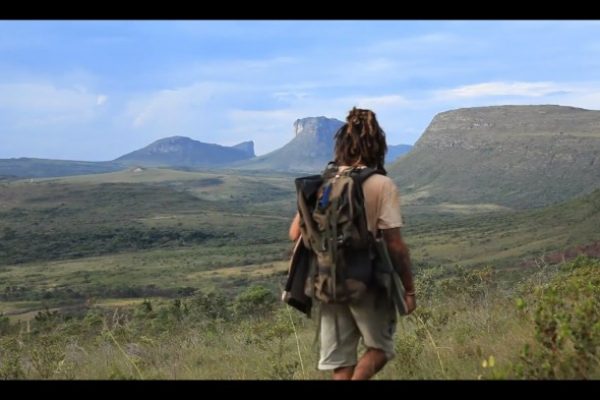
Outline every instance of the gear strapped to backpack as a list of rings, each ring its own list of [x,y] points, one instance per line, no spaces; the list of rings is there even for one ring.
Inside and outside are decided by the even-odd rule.
[[[358,300],[365,294],[373,279],[372,263],[374,238],[367,228],[366,216],[362,183],[373,174],[382,172],[375,169],[366,167],[352,167],[341,169],[331,162],[322,174],[296,179],[296,185],[298,193],[298,207],[300,215],[300,228],[304,246],[311,251],[313,255],[304,294],[325,303],[346,303]]]

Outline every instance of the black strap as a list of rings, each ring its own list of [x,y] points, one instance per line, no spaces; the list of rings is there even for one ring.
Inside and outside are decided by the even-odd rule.
[[[387,175],[384,173],[386,172],[379,169],[368,167],[364,167],[366,168],[360,168],[355,170],[352,175],[356,182],[362,185],[363,182],[367,179],[374,174],[376,174]]]
[[[366,212],[364,204],[365,199],[362,185],[368,178],[377,173],[385,175],[385,172],[374,168],[366,167],[364,168],[358,168],[352,171],[351,175],[354,181],[354,191],[353,195],[357,203],[363,204],[363,215],[358,216],[359,220],[359,228],[361,237],[365,238],[366,237],[369,242],[369,247],[372,248],[373,238],[367,226],[367,221]]]

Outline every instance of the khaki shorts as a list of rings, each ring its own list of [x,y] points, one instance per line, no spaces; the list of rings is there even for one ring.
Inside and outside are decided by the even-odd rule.
[[[384,351],[388,360],[392,359],[395,355],[393,337],[397,324],[396,311],[392,303],[386,301],[382,294],[371,289],[361,301],[355,304],[321,304],[320,357],[318,365],[318,370],[330,370],[341,367],[357,365],[357,349],[361,336],[364,347],[379,349]],[[335,319],[337,319],[338,336],[336,334],[336,326]]]

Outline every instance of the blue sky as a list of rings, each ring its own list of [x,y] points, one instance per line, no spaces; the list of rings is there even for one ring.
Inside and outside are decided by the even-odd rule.
[[[600,21],[0,21],[0,158],[29,157],[83,160],[110,160],[165,136],[183,135],[206,142],[230,145],[253,139],[258,155],[277,149],[293,138],[293,122],[299,118],[321,115],[342,120],[353,105],[375,110],[391,144],[414,144],[436,113],[456,108],[504,104],[558,104],[600,110]]]

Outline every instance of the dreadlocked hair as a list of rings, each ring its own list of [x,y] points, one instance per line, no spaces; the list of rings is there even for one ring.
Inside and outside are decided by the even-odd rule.
[[[352,165],[361,164],[381,170],[385,173],[384,164],[385,155],[387,151],[386,141],[384,132],[378,124],[375,113],[372,110],[352,108],[346,119],[346,123],[339,129],[335,135],[335,163],[339,165]]]

